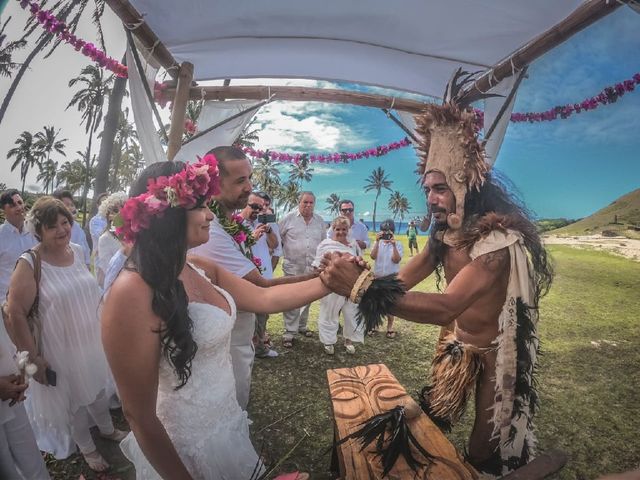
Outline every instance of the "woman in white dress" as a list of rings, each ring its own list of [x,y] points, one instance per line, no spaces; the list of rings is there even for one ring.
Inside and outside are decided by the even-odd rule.
[[[109,381],[109,372],[100,339],[98,308],[101,294],[97,282],[86,267],[82,247],[69,242],[73,218],[62,202],[51,197],[40,197],[29,212],[28,225],[40,242],[34,249],[41,257],[41,276],[38,289],[35,282],[33,258],[27,252],[21,256],[13,273],[9,289],[7,330],[18,351],[28,351],[30,360],[39,368],[30,382],[25,407],[40,449],[62,459],[75,452],[77,444],[89,466],[96,471],[105,471],[109,466],[97,450],[90,432],[89,414],[98,426],[102,436],[119,442],[126,434],[114,428],[108,408],[108,399],[104,391]],[[39,349],[29,328],[27,316],[36,298],[39,294],[39,318],[42,326]],[[55,382],[52,374],[46,375],[47,369],[55,374]]]
[[[212,195],[218,192],[218,173],[214,155],[207,155],[195,165],[186,166],[179,162],[156,163],[146,168],[131,189],[131,197],[120,212],[125,225],[117,231],[133,244],[128,263],[113,284],[106,297],[102,315],[102,336],[104,346],[132,432],[121,444],[122,450],[135,466],[137,479],[250,479],[255,471],[260,472],[259,459],[250,441],[247,415],[237,403],[230,356],[230,336],[237,309],[261,313],[279,312],[304,305],[329,293],[318,278],[307,281],[302,285],[285,285],[264,289],[231,274],[204,259],[197,260],[206,273],[187,262],[187,250],[206,242],[209,237],[209,225],[214,216],[206,206]]]
[[[103,288],[106,273],[108,269],[111,258],[123,247],[119,239],[115,234],[112,224],[114,218],[124,204],[128,197],[125,193],[119,192],[110,195],[101,203],[98,210],[98,214],[106,219],[106,227],[99,237],[98,242],[96,255],[95,268],[96,277],[101,288]]]
[[[357,306],[348,299],[333,292],[320,300],[320,309],[318,323],[319,336],[320,342],[324,344],[324,351],[331,356],[335,353],[340,312],[342,312],[344,319],[343,335],[347,354],[355,354],[354,342],[363,343],[364,339],[364,332],[363,327],[358,327],[356,320]],[[357,257],[361,256],[361,251],[356,241],[348,239],[350,227],[350,220],[340,215],[331,222],[332,238],[323,240],[318,246],[315,259],[312,265],[318,268],[325,254],[333,252],[347,253]]]

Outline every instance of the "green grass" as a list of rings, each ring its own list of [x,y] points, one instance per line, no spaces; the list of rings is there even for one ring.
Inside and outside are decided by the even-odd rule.
[[[595,478],[604,473],[628,470],[640,466],[640,417],[638,388],[640,384],[640,294],[640,264],[598,251],[583,250],[562,246],[550,246],[550,251],[556,263],[556,279],[551,291],[542,302],[540,332],[544,353],[539,374],[541,409],[536,422],[540,450],[558,448],[569,454],[569,463],[556,478],[567,480]],[[299,339],[292,350],[281,349],[282,315],[272,315],[267,326],[280,356],[275,359],[257,359],[254,368],[251,403],[249,407],[254,445],[271,462],[279,461],[302,438],[301,443],[283,463],[282,471],[297,469],[311,472],[314,479],[329,478],[327,470],[331,456],[323,453],[331,446],[333,429],[326,374],[327,369],[382,362],[386,364],[408,392],[417,392],[425,383],[439,328],[397,320],[398,338],[390,340],[381,335],[367,337],[363,346],[357,346],[356,356],[347,356],[340,344],[334,357],[325,355],[316,337]],[[471,407],[449,437],[459,450],[463,449],[470,430],[474,412]],[[310,327],[317,332],[318,302],[311,306]],[[79,466],[57,461],[57,471],[79,471]],[[421,282],[417,290],[434,291],[433,280]],[[118,471],[119,478],[133,478],[133,472],[121,466]],[[406,254],[403,263],[408,260],[408,247],[403,239]],[[425,237],[419,237],[420,246],[424,245]],[[86,478],[94,478],[85,468]],[[70,478],[57,474],[54,478]]]

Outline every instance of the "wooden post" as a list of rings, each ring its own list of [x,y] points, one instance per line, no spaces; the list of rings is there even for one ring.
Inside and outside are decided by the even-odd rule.
[[[172,108],[170,129],[169,134],[169,140],[167,152],[167,157],[171,162],[181,147],[182,143],[182,138],[184,131],[184,127],[186,110],[186,106],[189,99],[190,89],[193,77],[193,63],[185,62],[181,64],[178,81]]]

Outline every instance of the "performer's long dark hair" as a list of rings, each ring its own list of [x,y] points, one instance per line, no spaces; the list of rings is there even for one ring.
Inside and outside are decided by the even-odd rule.
[[[191,374],[191,364],[198,347],[192,336],[193,323],[188,314],[188,298],[182,281],[177,278],[185,265],[187,250],[186,228],[187,224],[186,210],[182,208],[168,208],[162,217],[152,217],[150,227],[140,232],[130,255],[136,270],[153,291],[152,310],[163,322],[163,326],[159,332],[163,354],[173,367],[178,377],[179,382],[175,389],[183,388]],[[145,168],[131,188],[129,197],[134,197],[146,192],[149,179],[165,176],[170,176],[184,170],[185,164],[181,162],[159,162]]]
[[[553,268],[536,227],[530,213],[515,193],[510,192],[514,187],[508,186],[508,182],[494,170],[487,174],[486,180],[482,187],[478,190],[473,189],[466,194],[464,208],[465,216],[462,228],[462,237],[473,238],[480,238],[484,226],[490,229],[491,225],[486,224],[492,220],[500,222],[501,226],[519,231],[522,235],[533,268],[534,294],[534,307],[538,306],[539,299],[547,293],[551,285],[553,277]],[[436,267],[435,271],[438,289],[442,282],[442,264],[445,246],[436,233],[447,226],[432,223],[429,232],[429,248],[434,257]],[[495,213],[498,217],[488,220],[490,213]]]

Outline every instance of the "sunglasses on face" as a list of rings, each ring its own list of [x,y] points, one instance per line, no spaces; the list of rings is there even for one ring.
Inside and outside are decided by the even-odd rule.
[[[341,212],[346,213],[353,213],[354,211],[354,209],[352,208],[345,208],[341,209]]]
[[[249,204],[248,206],[253,210],[261,210],[262,206],[258,204]]]

